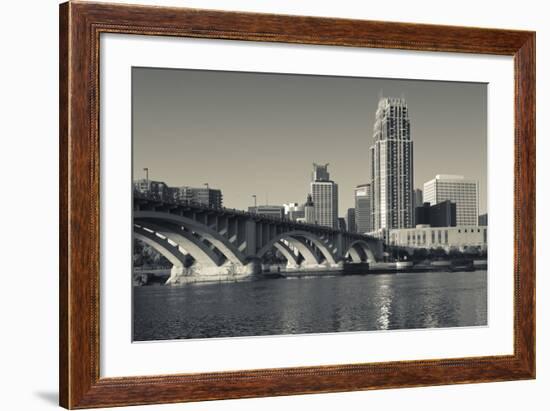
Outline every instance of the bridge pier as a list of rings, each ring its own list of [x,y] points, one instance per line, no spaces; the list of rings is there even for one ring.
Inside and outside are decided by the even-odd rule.
[[[174,265],[171,271],[170,277],[166,282],[167,285],[181,285],[189,283],[202,282],[235,281],[248,278],[261,272],[261,265],[256,261],[252,261],[244,265],[235,264],[230,261],[226,261],[222,266],[206,266],[196,263],[188,267],[178,266]]]

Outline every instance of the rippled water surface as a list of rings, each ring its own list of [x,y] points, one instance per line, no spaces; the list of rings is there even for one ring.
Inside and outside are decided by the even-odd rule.
[[[180,287],[134,287],[134,340],[141,341],[175,339],[339,332],[440,327],[479,326],[487,324],[487,271],[439,273],[415,273],[274,279],[235,283],[192,284]]]

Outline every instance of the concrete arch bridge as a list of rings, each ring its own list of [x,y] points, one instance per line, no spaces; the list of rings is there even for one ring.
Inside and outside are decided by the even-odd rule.
[[[378,238],[317,225],[300,223],[237,210],[221,208],[217,209],[194,204],[185,204],[154,200],[134,195],[133,208],[133,228],[134,238],[146,243],[168,259],[172,265],[171,273],[168,283],[184,282],[186,277],[215,280],[244,277],[260,273],[262,262],[271,256],[285,257],[287,270],[317,271],[341,270],[344,262],[355,263],[374,262],[384,253],[382,243]]]

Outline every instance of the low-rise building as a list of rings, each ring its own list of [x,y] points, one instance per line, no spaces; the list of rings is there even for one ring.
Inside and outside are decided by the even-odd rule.
[[[195,204],[213,208],[221,208],[223,205],[223,198],[221,190],[207,187],[191,187],[187,186],[171,187],[163,182],[146,179],[134,180],[134,190],[139,193],[161,201],[175,201],[181,203]]]
[[[254,207],[249,207],[248,212],[257,214],[265,216],[277,218],[282,220],[284,217],[284,207],[277,205],[261,205]]]
[[[141,194],[147,195],[150,198],[161,201],[167,201],[171,200],[172,193],[171,188],[167,186],[164,182],[150,180],[148,179],[141,179],[134,182],[134,190]]]
[[[486,250],[487,244],[487,227],[473,226],[438,227],[422,226],[420,225],[415,228],[405,229],[396,229],[390,230],[387,238],[389,245],[413,248],[442,248],[448,251],[449,249],[454,248],[462,250],[467,247],[479,247]]]

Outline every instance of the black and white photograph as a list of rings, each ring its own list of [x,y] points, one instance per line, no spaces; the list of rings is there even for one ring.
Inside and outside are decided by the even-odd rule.
[[[379,2],[299,0],[30,0],[6,3],[3,9],[2,120],[2,269],[2,410],[29,411],[112,409],[208,411],[377,411],[547,410],[550,387],[550,283],[549,237],[550,165],[550,122],[545,121],[550,108],[550,27],[547,3],[533,0],[519,2]]]
[[[462,82],[133,67],[132,72],[133,251],[133,340],[140,341],[487,326],[487,84]]]

